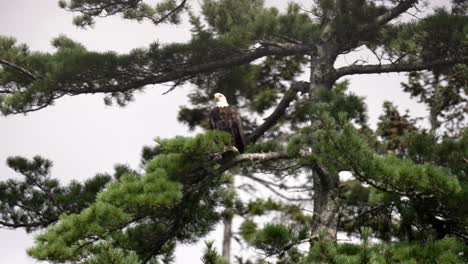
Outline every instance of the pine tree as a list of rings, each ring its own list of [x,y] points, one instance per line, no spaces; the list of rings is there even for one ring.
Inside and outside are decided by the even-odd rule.
[[[191,138],[156,139],[155,145],[142,148],[142,172],[118,164],[113,175],[99,174],[85,182],[62,185],[50,175],[51,161],[38,156],[30,160],[15,156],[8,160],[9,167],[23,175],[23,180],[8,180],[0,183],[0,225],[7,228],[24,228],[27,232],[38,231],[34,246],[27,251],[33,258],[55,262],[97,263],[172,263],[177,242],[193,243],[203,239],[221,221],[231,228],[233,218],[243,220],[238,230],[226,233],[227,249],[232,237],[263,254],[251,259],[235,256],[240,263],[467,263],[468,211],[463,205],[468,202],[468,130],[466,124],[468,56],[468,5],[463,1],[453,0],[449,8],[435,10],[419,19],[402,22],[397,19],[421,6],[418,0],[383,1],[315,0],[307,9],[292,1],[284,12],[264,5],[263,0],[202,0],[199,14],[184,0],[162,0],[153,5],[140,0],[60,0],[60,7],[78,14],[72,23],[87,28],[101,17],[120,15],[123,19],[177,24],[187,18],[192,26],[192,38],[188,43],[154,44],[123,54],[90,51],[77,41],[61,35],[53,40],[54,53],[35,52],[11,38],[0,36],[0,112],[5,115],[36,111],[51,105],[65,95],[105,93],[105,103],[124,106],[133,100],[133,95],[150,84],[173,83],[167,93],[189,82],[194,87],[189,95],[191,105],[180,109],[178,120],[192,128],[207,128],[207,115],[212,94],[220,92],[241,109],[248,142],[246,153],[238,155],[223,155],[224,146],[230,144],[230,135],[217,131],[207,131]],[[407,113],[402,115],[392,102],[385,102],[376,132],[368,124],[364,99],[347,91],[346,75],[408,72],[408,82],[402,84],[404,90],[428,106],[430,129],[425,129]],[[364,48],[371,51],[380,63],[360,62],[338,68],[334,67],[337,57]],[[210,242],[206,242],[206,249],[202,259],[203,263],[226,263]],[[337,243],[338,231],[360,238],[359,244]],[[268,199],[250,199],[242,194],[251,190],[272,192]],[[244,177],[256,184],[240,186],[234,184],[234,177]],[[340,171],[351,171],[353,178],[340,182]],[[311,76],[308,82],[297,81],[302,72]]]

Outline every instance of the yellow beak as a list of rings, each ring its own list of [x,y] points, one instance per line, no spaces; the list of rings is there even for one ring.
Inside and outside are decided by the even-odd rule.
[[[219,101],[220,97],[220,96],[215,95],[214,97],[215,101]]]

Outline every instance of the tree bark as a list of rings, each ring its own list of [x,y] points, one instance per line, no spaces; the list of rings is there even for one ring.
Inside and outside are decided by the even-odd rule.
[[[439,121],[438,120],[438,116],[440,113],[440,102],[443,102],[443,96],[444,96],[439,86],[439,76],[436,75],[435,78],[436,78],[433,85],[434,92],[432,98],[430,99],[429,106],[429,118],[431,129],[431,130],[435,135],[435,133],[440,126],[441,125]]]
[[[224,226],[223,241],[222,256],[228,264],[230,263],[231,253],[232,230],[232,218],[228,218],[230,219],[225,219],[223,222]]]
[[[314,181],[313,188],[314,192],[313,211],[313,218],[311,226],[311,238],[317,238],[320,232],[325,232],[325,233],[329,239],[336,240],[338,224],[338,215],[340,206],[338,192],[339,180],[338,176],[330,175],[317,165],[313,169],[313,177]]]
[[[459,63],[465,63],[468,61],[468,57],[464,56],[458,56],[460,57],[450,58],[435,59],[431,61],[425,62],[400,63],[382,64],[353,65],[349,66],[344,66],[336,69],[334,75],[334,79],[339,79],[340,77],[352,75],[363,74],[375,74],[386,73],[409,72],[418,71],[429,70],[435,67],[449,65]]]
[[[312,169],[313,177],[314,181],[313,186],[313,220],[311,224],[311,239],[317,238],[321,231],[325,231],[329,239],[336,240],[338,224],[338,214],[340,206],[338,199],[338,192],[339,180],[338,175],[331,175],[323,168],[318,164],[313,164]],[[313,96],[319,89],[331,89],[336,81],[335,74],[334,63],[338,55],[338,51],[336,41],[332,38],[333,30],[329,24],[323,29],[320,43],[315,46],[315,54],[311,54],[311,61],[310,92]]]

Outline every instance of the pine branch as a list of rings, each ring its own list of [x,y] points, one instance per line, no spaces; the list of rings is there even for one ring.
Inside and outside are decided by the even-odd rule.
[[[29,228],[46,227],[53,223],[57,221],[57,219],[54,219],[52,220],[40,222],[34,222],[24,223],[26,222],[20,223],[13,223],[0,220],[0,226],[3,228],[9,228],[13,229],[24,228],[28,229]]]
[[[287,251],[296,246],[306,243],[312,243],[314,242],[314,238],[308,238],[306,239],[295,241],[290,242],[281,248],[278,252],[274,254],[270,254],[265,257],[273,257],[274,255],[278,255],[279,257],[283,257],[286,253]]]
[[[269,129],[274,126],[277,122],[283,115],[290,103],[295,99],[297,92],[307,92],[309,87],[309,82],[296,82],[291,85],[290,89],[286,92],[281,100],[273,112],[265,119],[264,123],[252,132],[247,138],[247,143],[254,143]]]
[[[180,11],[184,8],[187,2],[187,0],[182,0],[180,4],[166,14],[157,19],[156,19],[152,17],[146,17],[149,19],[156,25],[162,23],[167,19]]]
[[[143,263],[147,262],[159,253],[161,249],[169,240],[173,238],[180,228],[182,226],[186,224],[182,216],[185,211],[185,206],[191,202],[199,191],[206,187],[208,183],[218,177],[223,173],[233,167],[243,162],[250,161],[270,161],[291,158],[286,152],[271,152],[269,153],[250,153],[238,155],[221,161],[221,166],[215,170],[208,170],[201,172],[194,173],[209,173],[203,179],[196,183],[187,187],[184,191],[184,196],[179,206],[175,211],[182,215],[175,215],[172,222],[167,228],[164,234],[161,235],[158,240],[154,241],[153,245],[148,255],[144,260]]]
[[[176,68],[166,72],[155,73],[155,75],[131,82],[126,85],[118,85],[84,88],[83,85],[77,85],[73,87],[60,88],[59,91],[65,92],[69,95],[75,95],[89,93],[102,93],[125,92],[134,90],[150,84],[159,84],[178,80],[190,76],[195,76],[199,74],[248,63],[260,58],[273,55],[286,56],[307,53],[310,49],[310,47],[303,45],[296,45],[291,44],[280,47],[262,47],[247,52],[243,52],[239,54],[230,56],[223,59],[211,61],[199,64]]]
[[[361,31],[366,31],[372,29],[377,28],[384,25],[388,23],[399,16],[405,12],[418,2],[418,0],[402,0],[404,1],[400,1],[398,5],[379,16],[371,23],[364,26],[363,26]]]
[[[22,109],[17,109],[13,106],[8,109],[3,110],[3,114],[8,114],[25,113],[43,108],[52,104],[56,99],[65,95],[72,95],[103,93],[108,94],[130,93],[143,88],[148,85],[160,84],[170,82],[175,82],[177,87],[181,80],[185,81],[200,74],[207,73],[230,67],[247,64],[262,57],[275,55],[280,56],[285,56],[305,54],[310,51],[310,47],[305,45],[291,44],[285,44],[280,47],[267,46],[245,51],[240,51],[224,57],[204,61],[197,63],[183,63],[174,67],[158,69],[151,73],[146,72],[142,74],[129,75],[118,71],[106,72],[102,74],[86,73],[83,77],[76,73],[77,79],[67,80],[50,84],[46,95],[42,95],[42,90],[33,92],[33,97]],[[31,77],[37,78],[34,74],[19,66],[15,68]],[[28,92],[29,87],[24,87],[11,93],[7,90],[8,93],[13,95],[25,92]],[[39,99],[36,98],[40,96],[48,96],[47,100]]]
[[[13,69],[25,75],[34,80],[34,79],[38,79],[38,75],[37,77],[35,74],[23,67],[8,61],[0,58],[0,65],[4,65]]]
[[[405,12],[418,2],[418,0],[404,0],[399,3],[399,4],[382,15],[376,18],[375,23],[378,27],[379,26],[386,24],[400,15]]]
[[[380,65],[382,64],[368,65],[355,65],[347,66],[336,69],[334,75],[335,79],[339,79],[341,77],[349,75],[364,74],[374,74],[398,72],[411,72],[416,71],[429,70],[435,67],[442,66],[459,63],[468,63],[468,57],[464,56],[465,57],[450,58],[446,58],[434,60],[429,62],[411,63],[402,63],[388,64]]]
[[[217,174],[220,174],[229,169],[243,162],[248,161],[261,161],[259,162],[270,161],[274,160],[287,159],[291,157],[285,152],[269,152],[267,153],[249,153],[243,154],[236,156],[232,159],[227,161],[217,170]]]
[[[273,193],[278,196],[288,201],[293,202],[297,202],[302,201],[302,202],[306,201],[310,201],[310,199],[299,198],[295,198],[287,196],[283,194],[274,188],[274,187],[282,189],[286,189],[289,187],[284,187],[279,184],[278,184],[264,180],[258,177],[256,177],[252,175],[240,175],[242,176],[252,180],[262,185],[268,189]]]
[[[187,3],[187,0],[183,0],[175,7],[162,14],[159,14],[154,10],[143,12],[133,16],[128,16],[127,12],[137,12],[144,8],[145,3],[141,0],[125,0],[103,1],[82,1],[72,0],[68,3],[64,1],[59,2],[61,7],[70,12],[78,12],[87,18],[77,25],[84,26],[92,25],[92,17],[107,17],[122,13],[126,19],[135,19],[139,21],[146,18],[156,25],[164,23],[173,16],[181,12],[185,7]]]
[[[43,183],[39,182],[35,177],[26,171],[20,172],[22,171],[18,171],[21,173],[35,186],[43,192],[56,207],[59,211],[63,213],[66,212],[66,211],[57,200],[54,193],[52,189],[46,185],[43,185]]]

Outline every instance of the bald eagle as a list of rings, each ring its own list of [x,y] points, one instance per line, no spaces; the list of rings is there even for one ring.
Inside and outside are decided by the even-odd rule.
[[[243,153],[245,145],[245,141],[244,134],[239,113],[236,107],[229,105],[225,96],[219,92],[214,95],[215,103],[215,107],[211,111],[209,115],[209,120],[210,128],[219,130],[227,132],[232,135],[233,143],[233,150],[240,153]]]

